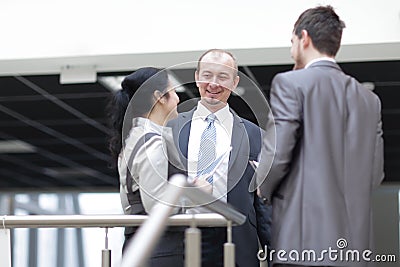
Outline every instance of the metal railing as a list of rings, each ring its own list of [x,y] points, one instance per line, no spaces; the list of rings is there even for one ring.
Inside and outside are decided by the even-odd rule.
[[[106,228],[132,226],[140,226],[151,216],[143,215],[11,215],[0,216],[0,228],[12,229],[19,228],[88,228],[97,227]],[[222,215],[214,213],[205,213],[201,214],[178,214],[170,216],[166,220],[166,224],[170,226],[189,226],[194,220],[198,226],[222,227],[227,225],[227,219]]]
[[[1,230],[5,232],[12,228],[73,228],[100,227],[107,228],[112,227],[141,226],[127,247],[126,251],[132,250],[135,253],[125,253],[126,256],[122,258],[121,266],[126,267],[143,266],[144,262],[148,259],[157,241],[167,226],[191,226],[186,231],[185,235],[186,241],[186,246],[185,253],[191,253],[185,256],[185,266],[196,267],[200,266],[201,252],[200,235],[197,226],[204,227],[227,227],[227,232],[228,240],[224,247],[224,266],[229,267],[234,265],[234,245],[230,242],[232,241],[231,230],[232,225],[242,225],[245,221],[247,217],[237,211],[228,204],[221,202],[210,195],[197,188],[192,187],[186,183],[186,177],[182,175],[176,175],[171,178],[167,191],[168,200],[165,201],[170,204],[177,203],[181,197],[185,197],[193,203],[209,203],[205,207],[216,213],[188,214],[180,214],[169,216],[174,206],[168,205],[158,204],[154,206],[150,216],[142,215],[56,215],[2,216],[0,226]],[[4,250],[0,250],[0,266],[11,266],[11,241],[8,245]],[[110,258],[111,254],[107,247],[107,234],[106,237],[106,248],[103,252],[102,257],[102,267],[111,266]],[[184,188],[190,188],[189,192]],[[4,239],[0,245],[4,245]]]

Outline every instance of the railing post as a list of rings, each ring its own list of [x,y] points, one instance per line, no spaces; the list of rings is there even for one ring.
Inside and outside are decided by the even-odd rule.
[[[224,244],[224,267],[235,267],[235,245],[236,244],[232,243],[232,221],[229,220],[227,223],[227,243]]]
[[[5,267],[11,267],[11,244],[10,233],[10,229],[5,228],[5,219],[6,215],[4,215],[2,220],[2,224],[0,230],[0,266]]]
[[[196,222],[192,221],[191,226],[185,230],[185,267],[200,267],[201,265],[201,233],[200,229],[197,228],[195,223]]]
[[[106,227],[105,230],[105,249],[102,250],[102,267],[111,267],[111,251],[112,250],[108,249],[108,227]]]

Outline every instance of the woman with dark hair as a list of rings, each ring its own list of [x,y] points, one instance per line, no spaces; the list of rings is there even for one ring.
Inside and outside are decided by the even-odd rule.
[[[136,70],[122,81],[122,89],[114,94],[108,105],[108,114],[110,122],[111,133],[109,144],[114,166],[118,167],[120,182],[120,191],[121,201],[125,214],[150,214],[153,206],[159,202],[163,202],[166,186],[172,168],[167,155],[166,139],[173,138],[169,128],[163,127],[170,118],[176,117],[179,98],[169,82],[167,71],[155,68],[147,67]],[[149,266],[183,266],[183,229],[170,227],[161,238],[149,261]],[[125,235],[124,250],[128,242],[136,231],[138,227],[125,227]],[[180,208],[176,207],[173,212],[178,213]]]

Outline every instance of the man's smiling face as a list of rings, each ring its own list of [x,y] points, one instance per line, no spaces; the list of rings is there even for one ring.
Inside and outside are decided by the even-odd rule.
[[[211,52],[203,57],[199,65],[200,67],[195,74],[196,84],[199,89],[199,91],[203,104],[209,107],[216,106],[225,106],[232,91],[236,88],[239,81],[239,77],[232,58],[228,54]]]

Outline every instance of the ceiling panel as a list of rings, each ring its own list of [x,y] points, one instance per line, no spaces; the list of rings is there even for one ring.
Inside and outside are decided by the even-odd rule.
[[[107,136],[108,130],[106,126],[105,107],[111,92],[100,82],[89,84],[59,84],[59,75],[37,75],[31,76],[0,77],[0,140],[21,140],[35,147],[35,153],[0,153],[0,191],[19,190],[27,190],[44,191],[49,190],[108,191],[118,191],[118,180],[117,171],[109,167],[109,155],[107,147]],[[385,170],[387,182],[400,181],[400,61],[389,61],[385,62],[361,62],[340,64],[344,71],[363,82],[367,81],[375,83],[375,93],[381,98],[385,146]],[[268,95],[271,82],[275,74],[292,69],[293,65],[275,65],[273,66],[240,66],[240,71],[252,78],[262,88],[264,95]],[[182,103],[199,95],[193,81],[194,69],[172,70],[177,80],[185,83],[186,91],[178,92]],[[255,116],[239,96],[231,96],[229,103],[238,114],[255,122]],[[188,110],[196,103],[189,100],[179,111]],[[98,76],[125,75],[130,72],[119,72],[117,73],[99,73]]]

